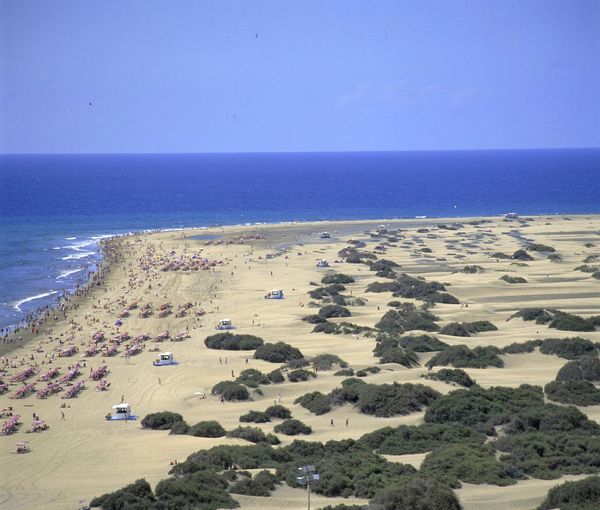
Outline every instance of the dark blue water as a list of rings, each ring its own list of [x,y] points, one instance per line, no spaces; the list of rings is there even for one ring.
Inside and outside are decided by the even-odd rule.
[[[37,307],[51,302],[64,289],[70,288],[85,278],[91,264],[97,261],[97,237],[104,235],[147,229],[294,220],[403,218],[424,215],[431,217],[493,215],[514,211],[524,214],[559,213],[600,213],[600,149],[566,150],[447,152],[191,155],[96,155],[0,156],[0,327],[12,324]],[[20,301],[52,292],[53,294],[24,302]]]

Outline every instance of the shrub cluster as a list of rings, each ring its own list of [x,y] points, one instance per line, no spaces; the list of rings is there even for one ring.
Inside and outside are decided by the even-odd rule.
[[[502,348],[501,350],[503,354],[513,354],[530,353],[534,351],[538,347],[542,344],[542,340],[536,339],[520,343],[516,342]]]
[[[181,414],[166,411],[163,412],[151,413],[147,415],[140,421],[143,428],[157,430],[170,430],[174,423],[183,421],[183,418]]]
[[[271,474],[269,471],[263,470],[255,475],[254,477],[244,477],[239,480],[230,488],[230,492],[236,494],[240,494],[254,496],[259,496],[268,497],[275,488],[279,481],[276,475]]]
[[[600,477],[596,476],[592,476],[578,481],[566,482],[551,489],[546,498],[537,510],[549,510],[559,508],[562,510],[597,510],[600,506]]]
[[[312,433],[312,428],[308,426],[299,420],[295,419],[288,419],[274,427],[274,432],[280,433],[291,436],[300,434],[307,435]]]
[[[534,260],[525,250],[521,249],[519,249],[513,253],[511,257],[513,260],[530,261]]]
[[[376,276],[380,277],[391,278],[395,278],[396,274],[395,269],[400,267],[400,265],[392,261],[385,259],[381,259],[369,264],[369,269],[372,271],[376,271]]]
[[[243,385],[234,381],[223,381],[214,385],[211,391],[212,395],[221,395],[225,401],[242,401],[249,400],[250,396],[247,388]]]
[[[350,317],[351,313],[346,307],[335,304],[324,305],[319,311],[318,314],[320,317],[325,319],[341,317]]]
[[[292,416],[290,410],[285,407],[281,405],[276,404],[269,407],[265,410],[265,414],[272,419],[290,419]]]
[[[596,327],[600,325],[600,316],[596,316],[585,318],[550,308],[526,308],[517,312],[510,317],[509,320],[515,317],[520,317],[526,321],[531,321],[535,320],[537,324],[548,324],[549,327],[566,331],[595,331]]]
[[[522,277],[506,275],[501,276],[499,279],[504,281],[510,284],[522,284],[527,283],[526,279]]]
[[[201,421],[189,427],[188,434],[193,436],[200,437],[214,438],[221,437],[225,436],[226,432],[224,428],[216,421],[212,420],[206,421]]]
[[[365,292],[392,292],[394,297],[403,297],[409,299],[418,299],[433,303],[443,303],[458,304],[459,302],[457,298],[445,292],[445,286],[438,282],[427,282],[421,278],[415,278],[403,273],[391,282],[375,282],[368,285]]]
[[[333,369],[334,365],[337,365],[341,368],[346,368],[349,364],[336,355],[330,354],[321,354],[314,357],[311,362],[314,369],[321,371],[325,371]]]
[[[536,243],[532,243],[534,244],[530,244],[527,248],[527,251],[543,252],[550,253],[557,251],[552,247],[547,245]]]
[[[582,356],[596,356],[596,347],[592,341],[578,337],[573,337],[571,338],[564,338],[560,339],[556,338],[552,338],[544,339],[540,346],[540,352],[549,355],[556,355],[563,358],[570,359],[575,359]]]
[[[439,330],[439,326],[434,322],[438,320],[436,316],[426,310],[418,309],[411,303],[405,303],[397,309],[387,311],[375,326],[378,329],[383,332],[401,334],[407,331],[415,330],[430,331],[435,331]]]
[[[264,412],[252,410],[247,413],[239,417],[239,422],[252,423],[263,423],[271,421],[269,416]]]
[[[285,363],[297,359],[301,359],[304,357],[300,350],[284,342],[278,342],[276,343],[266,343],[257,349],[254,354],[254,358],[263,360],[274,363]]]
[[[325,275],[320,282],[326,285],[335,284],[350,284],[355,282],[355,279],[351,276],[340,273],[333,274]]]
[[[440,330],[440,333],[452,336],[468,337],[472,334],[489,331],[495,331],[498,329],[495,325],[485,319],[484,321],[466,322],[461,323],[453,322],[446,325]]]
[[[316,373],[312,371],[306,370],[301,368],[288,372],[288,380],[293,383],[307,381],[311,379],[316,377]]]
[[[451,384],[456,384],[468,388],[469,388],[477,384],[465,371],[459,369],[441,369],[436,372],[427,373],[424,377],[430,379],[437,380]]]
[[[230,437],[242,439],[254,443],[265,443],[273,445],[281,444],[279,440],[274,434],[265,434],[259,427],[242,427],[240,426],[226,433],[228,437]]]
[[[451,346],[440,352],[431,358],[428,365],[433,367],[439,365],[444,366],[451,365],[457,368],[485,368],[490,366],[500,368],[504,367],[504,362],[498,355],[502,353],[498,348],[491,346],[483,347],[479,346],[471,349],[465,345]]]
[[[461,271],[462,273],[471,274],[482,272],[484,271],[483,267],[482,267],[478,265],[466,265]]]
[[[227,350],[253,350],[263,345],[264,340],[254,335],[242,334],[235,334],[228,332],[225,332],[207,336],[204,342],[207,347],[212,349]]]

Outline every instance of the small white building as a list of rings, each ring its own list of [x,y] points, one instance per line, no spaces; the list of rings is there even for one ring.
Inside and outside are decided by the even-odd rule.
[[[324,231],[319,233],[319,237],[322,239],[327,239],[331,238],[331,236],[329,232]]]
[[[107,420],[115,421],[122,420],[136,420],[137,416],[132,415],[131,408],[130,404],[126,403],[120,403],[112,406],[112,412],[106,416]]]
[[[158,359],[152,362],[154,366],[161,366],[174,365],[177,363],[174,358],[172,353],[170,352],[164,352],[159,355]]]
[[[329,263],[324,259],[320,259],[319,261],[318,259],[316,266],[319,267],[329,267]]]
[[[271,290],[265,294],[265,299],[283,299],[283,292],[282,288],[277,290]]]

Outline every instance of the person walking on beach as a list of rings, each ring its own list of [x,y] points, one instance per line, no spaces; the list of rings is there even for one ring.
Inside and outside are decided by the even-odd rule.
[[[334,420],[332,417],[330,421],[330,426],[332,427],[336,426],[334,424]]]
[[[121,403],[123,403],[125,398],[124,393],[121,397]]]
[[[345,421],[345,425],[347,428],[349,424],[349,420],[347,417]]]
[[[65,414],[62,410],[61,413],[61,420],[63,420],[64,422],[65,418]]]

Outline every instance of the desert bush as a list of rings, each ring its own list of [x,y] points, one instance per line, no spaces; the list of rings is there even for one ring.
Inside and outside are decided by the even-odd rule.
[[[382,351],[380,355],[380,364],[392,363],[396,363],[408,368],[414,367],[419,365],[418,359],[415,354],[400,347],[390,348]]]
[[[174,435],[183,435],[188,434],[190,426],[184,421],[177,421],[172,424],[169,434]]]
[[[270,384],[271,382],[267,375],[264,374],[258,370],[254,369],[245,369],[239,375],[235,382],[253,388],[257,388],[261,384]]]
[[[559,508],[562,510],[597,510],[600,506],[600,477],[596,476],[592,476],[578,481],[565,482],[560,485],[553,487],[548,493],[547,497],[536,510],[549,510]]]
[[[521,249],[515,251],[511,257],[514,260],[530,261],[534,260],[525,250]]]
[[[252,410],[247,413],[239,417],[239,422],[252,423],[261,423],[270,422],[270,417],[264,412]]]
[[[147,415],[142,419],[141,424],[143,428],[157,430],[169,430],[174,423],[183,421],[183,418],[181,414],[166,411],[163,412],[151,413]]]
[[[265,443],[275,445],[280,443],[279,439],[274,434],[265,434],[259,427],[243,427],[241,426],[227,432],[227,436],[242,439],[254,443]]]
[[[418,510],[459,510],[462,508],[459,501],[454,493],[449,488],[435,480],[421,477],[407,477],[398,479],[395,483],[385,487],[375,495],[371,501],[373,510],[399,510],[403,509]]]
[[[258,473],[252,478],[245,477],[238,481],[230,488],[230,492],[236,494],[240,494],[254,496],[261,496],[265,497],[270,496],[271,492],[275,490],[276,486],[279,481],[278,477],[265,470]]]
[[[338,356],[331,354],[321,354],[316,356],[312,360],[312,365],[316,370],[323,371],[331,370],[334,365],[338,365],[342,368],[347,368],[348,364]]]
[[[581,265],[574,268],[575,271],[579,271],[589,273],[594,273],[600,270],[600,266],[594,266],[586,264],[582,265]]]
[[[224,428],[216,421],[212,420],[206,421],[201,421],[193,425],[189,428],[188,434],[197,437],[203,437],[212,438],[221,437],[225,436],[226,432]]]
[[[516,342],[502,348],[501,350],[503,354],[513,354],[530,353],[534,351],[538,347],[542,344],[542,340],[537,339],[535,340],[531,340],[524,342],[518,343]]]
[[[600,382],[600,359],[596,357],[588,356],[578,358],[577,362],[581,368],[583,379],[592,382]],[[596,346],[596,347],[598,351],[598,346]]]
[[[307,393],[295,399],[294,403],[299,404],[314,414],[319,415],[325,414],[332,410],[331,404],[329,396],[317,391],[313,392]]]
[[[388,310],[381,319],[375,326],[378,329],[383,332],[400,334],[412,330],[435,331],[439,330],[439,326],[435,322],[438,318],[427,310],[418,310],[412,303],[405,303],[402,307],[394,310]]]
[[[467,444],[478,445],[483,444],[486,438],[484,434],[477,432],[471,427],[458,424],[436,424],[426,423],[418,426],[401,425],[397,427],[386,427],[364,435],[358,441],[370,449],[382,454],[399,455],[428,452],[440,447],[452,444]]]
[[[355,282],[355,279],[351,276],[340,273],[332,274],[327,275],[322,278],[321,283],[328,285],[333,284],[350,284]]]
[[[552,262],[559,263],[563,261],[562,256],[556,253],[552,253],[546,257],[546,258]]]
[[[355,372],[356,377],[365,377],[369,374],[372,374],[377,373],[381,370],[379,367],[373,366],[374,367],[369,367],[359,370]],[[343,381],[342,384],[344,383]]]
[[[274,363],[285,363],[291,360],[304,358],[299,349],[293,347],[283,342],[278,342],[276,343],[266,343],[257,349],[254,354],[254,358],[260,359]]]
[[[427,352],[440,351],[449,346],[446,343],[441,341],[435,337],[427,335],[407,335],[399,338],[398,345],[408,350],[416,352]]]
[[[490,366],[500,368],[504,367],[504,362],[498,356],[501,351],[497,348],[492,346],[484,347],[478,346],[471,350],[465,345],[458,345],[449,347],[432,357],[428,363],[429,366],[435,366],[439,365],[444,366],[451,365],[457,368],[485,368]]]
[[[571,338],[562,338],[564,339],[552,338],[544,339],[540,347],[540,352],[549,355],[556,355],[563,358],[570,359],[575,359],[582,356],[596,356],[596,349],[594,344],[589,340],[578,337],[573,337]]]
[[[485,321],[466,322],[460,323],[454,322],[448,324],[441,329],[440,333],[452,336],[457,336],[468,337],[472,334],[489,331],[496,331],[498,328],[489,321],[485,320]]]
[[[312,378],[317,377],[315,372],[303,369],[298,369],[292,371],[288,373],[288,380],[294,383],[307,381]]]
[[[90,507],[100,507],[104,510],[119,510],[127,508],[138,509],[153,507],[156,499],[149,484],[145,479],[141,479],[114,492],[105,494],[99,497],[93,498],[90,503]]]
[[[453,383],[468,388],[473,386],[477,383],[464,371],[460,369],[441,369],[436,372],[432,372],[425,375],[426,378],[431,379],[437,380],[448,383]]]
[[[334,373],[334,376],[339,376],[350,377],[354,375],[354,370],[351,368],[347,368],[338,371]]]
[[[241,334],[235,334],[228,332],[222,332],[207,337],[204,342],[208,348],[222,350],[253,350],[263,345],[264,341],[260,338],[253,335]]]
[[[499,279],[504,281],[510,284],[522,284],[527,283],[526,279],[522,277],[506,275],[501,276]]]
[[[281,405],[272,405],[265,410],[265,414],[270,418],[286,419],[290,419],[292,415],[290,411],[285,407]]]
[[[562,380],[549,383],[545,386],[544,390],[548,398],[553,401],[572,405],[583,406],[596,405],[600,404],[600,391],[591,382],[582,380]]]
[[[303,358],[294,358],[296,359],[291,359],[286,365],[287,369],[292,370],[293,370],[309,366],[311,364],[310,363],[307,359]]]
[[[420,468],[421,473],[428,475],[454,488],[460,488],[462,482],[477,484],[490,484],[502,486],[512,485],[524,477],[520,470],[511,465],[507,465],[496,460],[493,448],[489,445],[481,445],[477,446],[458,444],[440,448],[427,455]]]
[[[467,328],[462,324],[456,322],[452,322],[444,326],[440,331],[440,333],[445,334],[451,336],[470,337],[470,334]]]
[[[285,379],[280,369],[277,369],[270,372],[267,374],[267,378],[273,383],[280,383],[284,382]]]
[[[359,397],[357,405],[361,413],[383,417],[388,417],[398,415],[403,415],[419,411],[433,402],[441,395],[438,392],[425,385],[406,383],[404,384],[394,383],[378,385],[368,384],[359,386]]]
[[[326,305],[321,308],[318,313],[319,316],[326,319],[338,317],[348,317],[352,315],[349,310],[343,306],[332,304],[329,305]]]
[[[460,271],[463,273],[472,274],[485,271],[484,270],[482,266],[477,265],[467,265]]]
[[[493,258],[500,259],[509,259],[512,257],[502,252],[496,252],[490,256]]]
[[[326,319],[317,314],[312,314],[306,316],[302,318],[302,320],[309,323],[310,324],[320,324],[325,323],[328,321]]]
[[[532,243],[534,244],[530,244],[527,248],[527,251],[531,251],[542,252],[551,253],[557,251],[552,247],[547,245],[536,243]]]
[[[234,381],[223,381],[218,383],[212,388],[211,393],[215,395],[220,395],[226,400],[239,400],[241,401],[250,399],[249,393],[246,387]]]
[[[410,299],[418,299],[435,303],[445,303],[456,304],[459,302],[457,298],[444,292],[446,289],[440,282],[427,282],[423,279],[419,278],[414,278],[402,273],[397,279],[391,282],[375,282],[368,285],[365,292],[392,292],[394,297],[402,297]]]
[[[307,435],[312,433],[312,429],[300,421],[296,419],[288,419],[274,427],[274,432],[281,433],[287,435],[301,435],[299,434]]]

